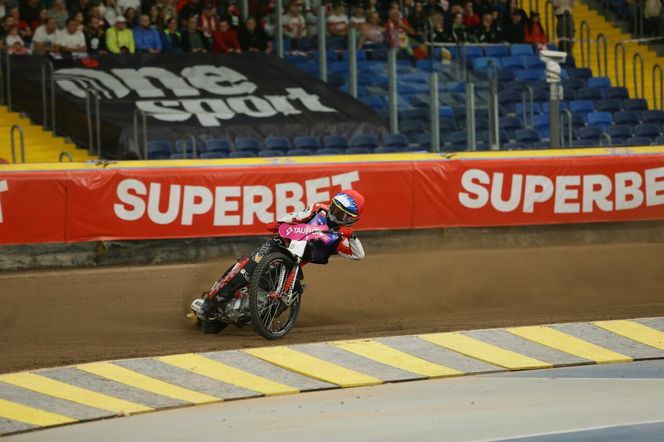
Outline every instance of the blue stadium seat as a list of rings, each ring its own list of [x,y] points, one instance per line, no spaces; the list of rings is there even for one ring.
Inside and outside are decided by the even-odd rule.
[[[579,100],[602,100],[602,94],[600,89],[590,88],[586,88],[578,89],[576,97]]]
[[[454,109],[450,106],[440,106],[439,109],[439,118],[444,119],[449,119],[454,120],[455,116]]]
[[[339,155],[343,153],[345,149],[335,148],[321,148],[321,149],[316,150],[315,155],[321,156],[319,155]]]
[[[148,154],[148,159],[153,160],[159,160],[170,159],[171,153],[166,151],[157,151],[151,154]]]
[[[230,142],[226,139],[210,139],[205,142],[207,152],[225,152],[227,153],[231,151],[231,146]]]
[[[573,146],[576,147],[593,147],[598,145],[599,144],[595,141],[591,140],[574,140],[573,142]]]
[[[568,68],[568,73],[570,77],[570,78],[574,78],[587,79],[592,77],[592,70],[589,68]]]
[[[373,153],[379,154],[383,154],[398,153],[402,150],[398,147],[392,146],[383,146],[376,148]],[[404,149],[408,147],[408,146],[407,145],[402,148]]]
[[[571,89],[573,90],[577,90],[582,89],[586,87],[586,82],[584,79],[578,78],[571,78],[563,81],[562,84],[565,90]]]
[[[609,127],[607,133],[611,136],[612,140],[620,141],[622,143],[633,136],[632,128],[627,125],[616,125]]]
[[[536,102],[531,105],[530,101],[525,103],[525,109],[523,103],[517,103],[516,106],[516,112],[518,116],[522,116],[525,110],[528,116],[531,112],[531,107],[532,109],[533,114],[542,114],[540,104]]]
[[[148,159],[156,157],[156,156],[163,157],[166,155],[170,156],[171,150],[172,152],[172,147],[170,142],[165,140],[153,140],[147,142]]]
[[[534,53],[533,46],[528,44],[513,44],[510,48],[511,55],[514,56],[521,55],[530,56],[534,55]]]
[[[386,134],[383,138],[383,147],[394,147],[399,149],[407,147],[409,144],[409,140],[404,134],[399,133],[395,134]]]
[[[229,158],[233,159],[234,158],[252,158],[257,156],[257,154],[255,151],[247,150],[242,150],[238,151],[234,151],[230,152],[229,157]]]
[[[176,141],[175,146],[175,153],[186,153],[187,157],[193,157],[194,151],[195,146],[197,155],[205,151],[205,145],[197,141],[193,141],[188,138],[186,139],[180,139]]]
[[[664,111],[660,110],[650,110],[642,112],[642,119],[643,123],[664,124]]]
[[[492,61],[499,70],[501,66],[499,59],[495,57],[479,57],[474,59],[472,65],[474,70],[480,72],[484,72],[488,67],[490,61]]]
[[[452,132],[457,130],[458,128],[455,120],[445,119],[440,119],[439,122],[439,127],[440,131],[447,131]]]
[[[257,152],[261,148],[260,143],[258,139],[251,137],[238,137],[235,141],[235,151],[253,151]]]
[[[542,113],[548,115],[550,112],[550,105],[547,103],[542,103],[541,106]],[[568,103],[564,101],[560,101],[559,104],[559,110],[561,111],[569,109],[568,104]]]
[[[350,147],[345,150],[345,154],[358,155],[370,154],[372,153],[372,149],[365,147]]]
[[[624,111],[614,113],[615,120],[615,124],[630,125],[636,125],[640,123],[640,119],[639,114],[635,111],[629,111]]]
[[[513,131],[523,128],[523,123],[521,119],[516,117],[503,117],[499,119],[499,126],[502,130]]]
[[[540,141],[532,144],[531,147],[537,149],[547,149],[551,147],[551,142],[550,140],[548,141]]]
[[[601,127],[583,127],[579,129],[579,138],[582,140],[592,140],[595,142],[599,142],[599,140],[604,131]]]
[[[609,112],[614,113],[622,110],[622,104],[621,100],[615,99],[606,99],[596,102],[596,110],[598,111]]]
[[[384,97],[378,96],[365,95],[359,97],[360,101],[361,101],[365,104],[373,109],[378,110],[384,109],[386,107],[386,103]]]
[[[588,100],[575,100],[570,102],[569,107],[572,113],[582,113],[586,114],[590,112],[594,112],[594,105],[592,101]]]
[[[476,118],[475,125],[475,127],[476,131],[480,131],[484,130],[485,131],[489,129],[489,120],[486,118]]]
[[[301,149],[295,148],[297,149],[292,149],[287,152],[287,156],[309,156],[315,153],[315,150],[311,149]]]
[[[604,89],[611,88],[611,82],[609,78],[607,77],[592,77],[587,79],[587,87],[590,88]]]
[[[295,149],[306,150],[315,150],[321,147],[318,138],[310,136],[296,136],[293,141],[293,146]]]
[[[623,87],[609,87],[611,88],[602,89],[603,99],[629,99],[629,93],[627,88]]]
[[[290,142],[288,138],[284,137],[268,136],[265,140],[264,146],[266,150],[275,150],[285,152],[290,149]]]
[[[228,154],[229,155],[227,151],[215,151],[213,152],[204,152],[199,155],[200,160],[201,159],[215,159],[228,158]]]
[[[501,46],[489,46],[485,47],[485,55],[488,57],[506,57],[510,55],[510,47],[507,45],[503,45]]]
[[[186,158],[192,159],[192,157],[190,156],[185,157],[184,153],[174,153],[170,154],[170,159],[175,160],[187,159]]]
[[[548,128],[550,125],[550,116],[547,114],[542,114],[540,115],[535,115],[534,118],[534,123],[533,125],[535,129],[546,127]]]
[[[654,138],[659,137],[661,133],[660,129],[657,125],[653,124],[644,123],[635,127],[635,131],[634,132],[636,137],[643,137]]]
[[[549,100],[549,95],[550,95],[548,90],[536,89],[533,92],[533,98],[535,102],[548,102]],[[544,105],[543,103],[542,106]]]
[[[623,109],[626,111],[644,111],[648,109],[648,102],[644,99],[628,99],[623,101]]]
[[[537,131],[533,129],[528,128],[524,129],[518,129],[515,134],[516,142],[523,143],[535,143],[540,141],[540,137]]]
[[[378,146],[378,142],[376,136],[372,135],[362,134],[358,134],[360,135],[356,135],[352,138],[350,147],[359,148],[363,148],[374,149]]]
[[[417,143],[420,147],[421,149],[426,150],[430,150],[431,148],[431,137],[430,133],[420,133],[417,137]],[[441,138],[441,145],[442,143],[442,136]]]
[[[502,147],[503,150],[522,150],[526,148],[526,144],[525,143],[517,142],[507,142],[509,143],[504,143]]]
[[[545,69],[545,65],[538,56],[525,56],[525,61],[527,69]]]
[[[611,114],[607,112],[592,112],[588,113],[586,117],[588,125],[592,127],[601,127],[604,131],[613,124],[613,119]]]
[[[626,146],[646,146],[650,145],[652,141],[651,139],[647,137],[640,136],[638,137],[633,137],[627,140],[625,143]]]
[[[515,77],[517,80],[524,81],[533,81],[545,79],[546,75],[544,70],[536,69],[527,69],[523,70],[514,71]]]
[[[664,136],[658,136],[654,141],[655,144],[660,145],[664,145]]]
[[[526,65],[524,56],[511,56],[509,57],[502,57],[500,65],[502,71],[506,70],[510,71],[526,69]]]
[[[325,136],[323,140],[323,148],[328,149],[337,149],[341,151],[346,149],[349,145],[348,141],[345,137],[341,136]]]
[[[284,156],[285,152],[281,150],[277,150],[265,149],[267,150],[263,150],[259,151],[258,156],[263,158],[268,157],[279,157]]]
[[[410,138],[416,137],[421,132],[429,129],[429,123],[424,121],[418,120],[408,120],[400,123],[399,128],[400,132],[404,134]]]

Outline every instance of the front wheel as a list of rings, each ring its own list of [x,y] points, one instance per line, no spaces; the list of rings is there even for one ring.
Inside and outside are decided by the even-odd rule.
[[[297,319],[299,313],[301,298],[301,293],[296,293],[290,306],[286,305],[282,297],[282,292],[277,292],[280,282],[283,283],[295,264],[292,258],[281,252],[275,252],[264,257],[258,265],[253,274],[249,288],[249,302],[252,326],[263,337],[270,340],[282,338],[290,331]]]

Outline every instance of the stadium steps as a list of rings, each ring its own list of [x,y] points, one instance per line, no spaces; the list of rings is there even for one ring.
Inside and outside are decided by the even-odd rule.
[[[11,143],[10,130],[15,123],[21,126],[25,135],[25,147],[26,163],[59,162],[60,152],[68,152],[72,157],[74,161],[83,161],[98,159],[88,154],[86,150],[79,149],[72,143],[67,141],[62,137],[53,136],[52,132],[44,130],[42,126],[33,124],[28,118],[22,117],[18,112],[10,112],[6,106],[0,106],[0,157],[11,163]],[[17,161],[20,161],[20,140],[18,134],[15,136]]]
[[[597,51],[595,43],[598,34],[603,33],[607,39],[607,73],[613,86],[623,86],[616,77],[615,69],[616,63],[614,55],[614,46],[617,42],[629,40],[633,37],[611,23],[597,11],[590,8],[586,2],[578,2],[574,10],[574,15],[577,40],[581,38],[580,30],[581,22],[585,20],[590,26],[590,56],[591,62],[589,66],[583,66],[592,68],[594,76],[604,75],[604,71],[599,72],[597,62]],[[626,66],[625,85],[628,89],[631,98],[646,98],[650,109],[655,109],[652,93],[652,72],[653,66],[659,64],[664,67],[664,57],[658,56],[656,52],[648,46],[635,43],[625,43],[626,55]],[[634,86],[633,55],[638,52],[644,57],[644,89],[642,93],[638,93]],[[581,45],[577,42],[574,46],[574,57],[579,67],[581,62]],[[620,64],[620,75],[622,80],[622,70]],[[637,70],[637,76],[641,75]]]

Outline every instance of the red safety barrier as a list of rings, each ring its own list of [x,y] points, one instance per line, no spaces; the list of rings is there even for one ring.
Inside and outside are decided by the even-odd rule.
[[[57,172],[0,172],[0,244],[89,241],[93,240],[175,238],[266,234],[262,225],[314,202],[327,201],[342,188],[354,188],[366,195],[367,205],[365,215],[357,227],[366,230],[423,228],[462,226],[490,226],[664,219],[664,154],[643,155],[513,159],[487,159],[262,166],[140,169],[112,169]]]

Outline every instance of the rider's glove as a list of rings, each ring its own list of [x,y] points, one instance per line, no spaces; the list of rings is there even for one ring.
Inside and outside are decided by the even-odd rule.
[[[275,233],[278,231],[280,223],[278,222],[272,222],[268,224],[267,223],[266,227],[268,231]]]
[[[343,227],[339,228],[338,232],[342,237],[347,238],[352,238],[354,235],[354,233],[352,229],[348,227]]]

